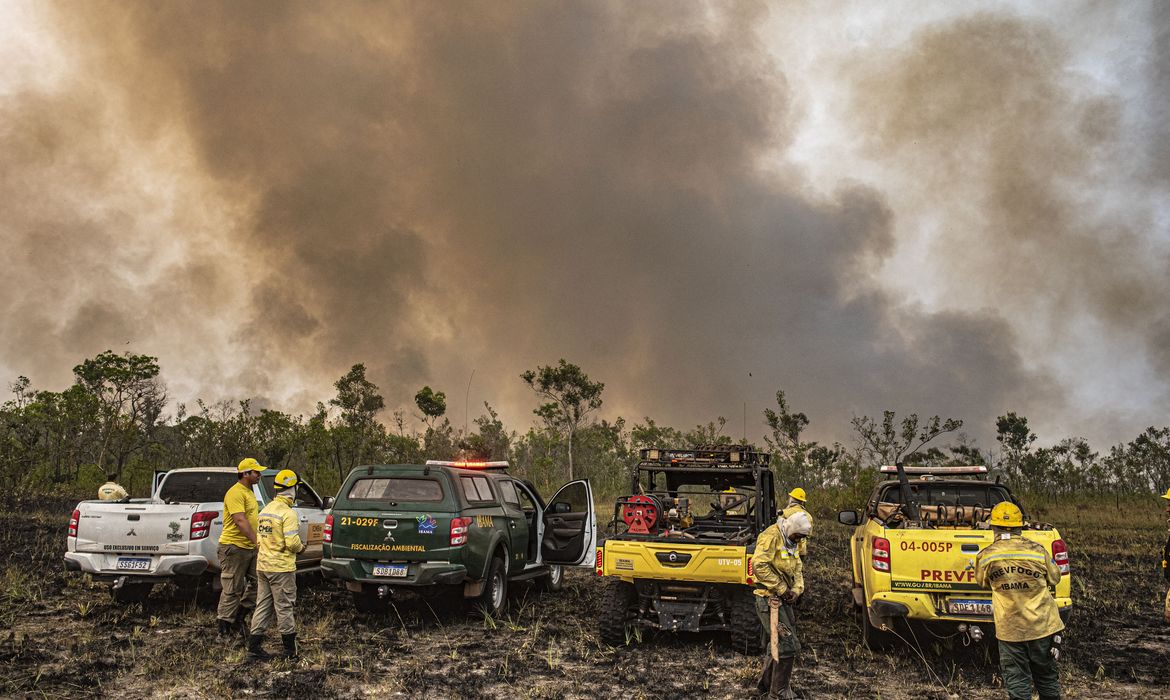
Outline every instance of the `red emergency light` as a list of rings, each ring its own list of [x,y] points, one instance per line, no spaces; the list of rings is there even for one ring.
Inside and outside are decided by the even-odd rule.
[[[446,466],[471,469],[506,469],[511,465],[506,461],[455,461],[433,460],[426,460],[426,466]]]

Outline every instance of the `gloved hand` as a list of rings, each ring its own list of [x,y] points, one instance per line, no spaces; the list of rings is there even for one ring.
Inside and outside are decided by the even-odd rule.
[[[781,599],[784,603],[792,605],[797,599],[798,595],[791,590],[787,590],[781,597]]]
[[[1062,635],[1058,633],[1053,635],[1050,650],[1051,655],[1055,661],[1059,661],[1061,654]]]

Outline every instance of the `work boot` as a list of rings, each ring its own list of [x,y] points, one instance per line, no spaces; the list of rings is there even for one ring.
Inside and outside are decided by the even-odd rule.
[[[220,620],[218,620],[218,630],[217,634],[218,638],[222,640],[232,636],[233,623],[232,621],[224,620]]]
[[[790,681],[795,659],[794,657],[787,657],[779,660],[773,670],[771,690],[772,696],[785,700],[790,700],[800,697],[790,688]]]
[[[249,659],[257,660],[266,660],[271,658],[271,655],[266,652],[262,647],[262,643],[264,638],[262,635],[249,635],[246,646]]]
[[[283,657],[289,659],[297,659],[299,656],[296,641],[296,633],[290,634],[283,634],[281,635],[284,651]]]
[[[243,644],[247,645],[250,635],[250,627],[246,619],[249,610],[241,606],[238,610],[235,618],[234,625],[237,629]]]

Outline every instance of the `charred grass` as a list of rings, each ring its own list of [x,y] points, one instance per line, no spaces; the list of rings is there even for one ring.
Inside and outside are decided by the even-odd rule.
[[[145,603],[125,606],[112,603],[105,587],[62,569],[66,513],[29,507],[27,511],[0,513],[0,696],[11,697],[363,697],[620,698],[748,697],[753,691],[760,661],[729,651],[720,635],[648,635],[616,650],[601,643],[596,628],[602,586],[587,570],[570,572],[563,591],[544,595],[531,585],[513,584],[508,613],[497,619],[467,612],[459,598],[402,596],[385,615],[357,615],[346,592],[320,580],[304,582],[297,606],[302,659],[250,664],[239,645],[223,645],[215,639],[214,599],[170,586],[157,587]],[[1170,629],[1161,620],[1163,585],[1156,566],[1166,525],[1155,515],[1127,518],[1105,509],[1048,514],[1061,528],[1073,555],[1075,607],[1061,667],[1067,698],[1170,697],[1166,668],[1170,667]],[[807,566],[808,591],[797,616],[803,646],[795,684],[809,698],[1003,698],[991,644],[967,644],[959,637],[940,639],[923,630],[904,632],[908,642],[891,653],[873,654],[861,646],[859,620],[849,604],[847,530],[823,512]],[[274,631],[268,647],[279,645]]]

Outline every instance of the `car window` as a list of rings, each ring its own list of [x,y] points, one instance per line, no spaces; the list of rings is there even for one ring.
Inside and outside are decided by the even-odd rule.
[[[299,507],[314,508],[320,508],[322,505],[319,498],[306,482],[302,482],[297,488],[296,495],[295,506]],[[276,490],[274,482],[275,478],[275,474],[262,476],[265,493],[270,494],[275,498]]]
[[[527,489],[521,486],[516,488],[520,501],[520,508],[526,513],[535,513],[538,509],[532,497],[529,493]]]
[[[468,501],[479,502],[495,501],[493,495],[486,477],[461,477],[461,481],[465,497]]]
[[[233,472],[206,472],[194,471],[188,472],[176,471],[170,473],[164,480],[159,493],[159,498],[170,503],[197,503],[222,501],[226,493],[238,480],[237,474]]]
[[[588,511],[588,490],[584,482],[575,482],[564,487],[553,497],[556,505],[556,503],[566,503],[571,507],[568,512],[577,513],[582,513]]]
[[[346,497],[351,500],[372,500],[394,502],[439,502],[443,500],[443,492],[441,484],[436,479],[420,478],[408,478],[381,477],[377,478],[360,478],[353,483]]]
[[[513,482],[506,480],[497,482],[504,502],[519,508],[520,504],[519,498],[517,494],[517,490]]]

